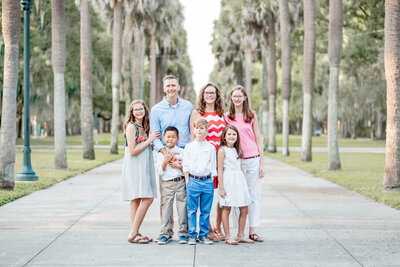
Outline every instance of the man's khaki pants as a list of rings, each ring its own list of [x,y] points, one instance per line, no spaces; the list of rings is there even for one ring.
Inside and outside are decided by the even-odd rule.
[[[187,236],[187,218],[186,195],[186,188],[185,179],[178,181],[160,181],[161,201],[160,206],[161,224],[161,228],[160,237],[165,236],[171,238],[173,234],[172,228],[173,226],[173,207],[174,199],[176,199],[176,204],[178,216],[179,230],[179,236]]]

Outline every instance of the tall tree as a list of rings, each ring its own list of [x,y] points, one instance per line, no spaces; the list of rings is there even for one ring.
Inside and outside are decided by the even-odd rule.
[[[122,47],[123,53],[122,57],[123,75],[123,83],[125,103],[125,114],[128,112],[131,101],[132,95],[131,97],[132,92],[131,61],[132,47],[131,49],[133,34],[133,15],[134,1],[125,1],[124,4],[125,17],[124,18],[124,27],[123,32]]]
[[[0,144],[0,188],[13,189],[15,184],[14,177],[15,150],[16,130],[16,98],[18,78],[18,65],[19,45],[21,22],[20,2],[13,0],[3,0],[2,5],[2,35],[4,42],[4,57],[3,88],[2,111],[1,123]]]
[[[268,150],[270,153],[274,153],[277,151],[276,148],[276,96],[277,88],[276,65],[276,46],[275,41],[276,43],[275,24],[275,18],[272,11],[268,17],[268,28],[269,30],[268,35],[269,57],[269,71],[268,75],[269,101],[269,135]]]
[[[51,0],[52,10],[52,62],[54,77],[54,132],[55,154],[55,169],[67,169],[66,140],[66,106],[64,74],[66,66],[66,28],[64,0]]]
[[[81,0],[81,29],[80,33],[81,47],[81,59],[80,63],[81,75],[81,130],[82,134],[83,156],[84,159],[94,159],[95,157],[93,135],[94,122],[93,115],[93,103],[92,80],[92,44],[91,21],[91,7],[90,0]]]
[[[112,63],[112,89],[113,103],[112,108],[111,137],[110,154],[118,154],[118,148],[119,114],[119,105],[121,77],[121,60],[122,52],[121,54],[123,23],[122,24],[123,9],[122,0],[113,0],[113,40]]]
[[[141,96],[142,65],[143,57],[144,59],[145,43],[145,37],[144,22],[135,19],[134,28],[133,27],[134,41],[133,61],[132,72],[132,95],[133,99],[139,99]]]
[[[384,51],[385,69],[385,73],[387,84],[387,132],[386,149],[385,170],[383,182],[383,188],[386,190],[400,190],[400,119],[399,115],[400,97],[400,79],[399,75],[400,71],[400,0],[385,0],[385,46]]]
[[[303,101],[303,115],[302,134],[302,138],[301,161],[312,161],[312,94],[314,86],[315,53],[315,45],[316,41],[315,34],[315,0],[304,0],[304,36],[303,81],[303,94],[304,92]]]
[[[343,25],[343,5],[342,0],[330,0],[329,5],[329,31],[328,50],[330,70],[329,85],[328,112],[328,166],[329,170],[336,170],[341,168],[340,157],[339,159],[338,136],[338,129],[337,125],[338,119],[338,102],[339,80],[339,73],[342,49],[342,41],[343,35],[342,31]]]
[[[291,91],[291,35],[290,37],[291,32],[290,17],[289,13],[288,0],[279,0],[280,27],[281,37],[282,59],[282,88],[283,110],[282,134],[283,144],[282,153],[285,157],[289,155],[289,103]]]

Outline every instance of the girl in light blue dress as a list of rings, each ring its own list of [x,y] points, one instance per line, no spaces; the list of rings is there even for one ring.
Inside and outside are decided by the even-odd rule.
[[[153,159],[151,145],[154,139],[162,137],[158,131],[149,134],[149,111],[145,103],[141,100],[134,100],[130,105],[124,125],[125,147],[125,152],[123,162],[121,192],[121,200],[130,201],[130,210],[131,230],[127,240],[132,243],[148,243],[153,240],[140,234],[139,229],[149,207],[157,195],[154,164]]]

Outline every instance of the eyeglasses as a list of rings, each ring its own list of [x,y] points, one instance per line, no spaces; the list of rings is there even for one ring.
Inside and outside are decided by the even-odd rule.
[[[232,98],[235,98],[240,99],[244,97],[243,95],[233,95]]]
[[[217,94],[214,92],[204,92],[204,95],[209,95],[212,96]]]

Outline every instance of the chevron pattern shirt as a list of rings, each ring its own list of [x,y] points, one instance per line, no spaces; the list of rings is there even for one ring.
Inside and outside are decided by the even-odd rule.
[[[214,146],[216,150],[218,149],[220,142],[221,135],[226,123],[223,116],[222,117],[218,116],[217,112],[205,112],[204,116],[200,114],[201,117],[207,120],[208,124],[208,133],[205,139]]]

